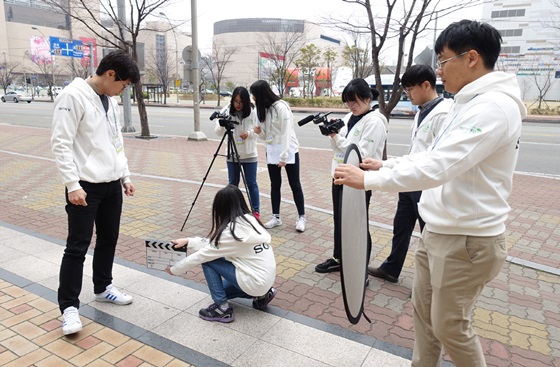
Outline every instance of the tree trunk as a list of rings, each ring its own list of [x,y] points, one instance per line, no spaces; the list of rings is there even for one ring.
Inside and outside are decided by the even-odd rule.
[[[142,90],[142,84],[143,83],[139,82],[135,84],[135,88],[138,110],[140,119],[141,129],[141,137],[151,137],[148,123],[148,119],[145,105],[144,100],[144,96]]]

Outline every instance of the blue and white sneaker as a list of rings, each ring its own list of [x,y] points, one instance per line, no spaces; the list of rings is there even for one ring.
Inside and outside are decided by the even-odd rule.
[[[133,299],[132,296],[126,294],[121,292],[115,287],[111,283],[102,294],[95,294],[95,300],[101,302],[108,302],[120,305],[126,305],[132,303]]]
[[[82,330],[82,323],[81,323],[78,309],[72,306],[65,309],[63,313],[63,317],[62,330],[64,335],[68,335],[76,333]]]

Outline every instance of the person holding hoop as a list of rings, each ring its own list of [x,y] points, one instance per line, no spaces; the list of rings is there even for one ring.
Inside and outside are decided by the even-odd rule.
[[[375,89],[370,87],[364,79],[357,78],[350,81],[342,93],[342,101],[350,111],[344,118],[345,126],[337,133],[329,134],[332,149],[334,154],[331,166],[331,174],[333,178],[332,187],[333,218],[334,226],[334,238],[333,255],[315,267],[315,271],[319,273],[327,273],[341,271],[341,217],[340,219],[342,186],[334,184],[334,173],[337,166],[344,161],[344,157],[348,148],[352,144],[357,144],[362,158],[370,158],[381,159],[388,130],[387,118],[378,111],[379,107],[376,103],[380,93]],[[367,236],[368,258],[371,251],[371,238],[368,230]],[[366,191],[366,207],[368,211],[372,192]]]
[[[229,115],[231,120],[237,122],[234,126],[233,133],[234,142],[239,157],[235,157],[233,152],[228,152],[227,157],[227,164],[229,184],[238,187],[240,179],[240,170],[242,167],[254,216],[260,220],[260,205],[259,190],[257,182],[257,167],[258,163],[257,142],[258,135],[254,132],[253,128],[255,124],[255,111],[254,106],[251,102],[248,90],[243,87],[238,87],[233,90],[230,104],[225,107],[221,110],[220,114],[225,115]],[[219,137],[226,133],[226,128],[220,125],[219,120],[216,120],[215,132]]]

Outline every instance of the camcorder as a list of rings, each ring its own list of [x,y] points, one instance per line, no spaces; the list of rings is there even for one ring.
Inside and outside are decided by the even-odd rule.
[[[298,126],[302,126],[306,124],[311,121],[318,125],[322,135],[327,136],[330,134],[335,133],[335,134],[339,132],[341,128],[345,126],[345,123],[340,119],[334,119],[328,120],[327,116],[333,112],[329,112],[327,113],[319,113],[312,115],[306,117],[298,122]]]
[[[226,128],[227,129],[234,129],[235,125],[239,125],[239,122],[233,119],[228,115],[227,114],[223,114],[215,110],[209,118],[211,121],[216,119],[217,117],[219,120],[219,125]]]

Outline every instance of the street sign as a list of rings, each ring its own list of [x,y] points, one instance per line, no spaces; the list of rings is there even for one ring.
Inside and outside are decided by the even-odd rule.
[[[63,56],[77,58],[83,58],[83,42],[80,40],[75,40],[57,37],[50,36],[50,49],[51,55],[59,56]]]

